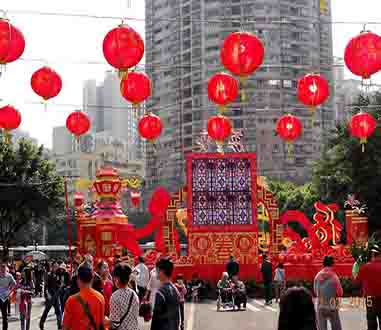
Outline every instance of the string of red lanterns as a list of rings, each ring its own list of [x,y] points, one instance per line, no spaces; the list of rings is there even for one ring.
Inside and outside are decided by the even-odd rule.
[[[351,117],[348,127],[350,132],[352,136],[360,139],[360,143],[362,147],[362,152],[366,151],[365,150],[365,144],[367,143],[367,139],[373,134],[376,128],[376,121],[373,116],[365,112],[361,112]]]
[[[11,24],[9,20],[5,19],[0,19],[0,65],[5,65],[15,61],[21,57],[25,49],[25,41],[24,37],[22,33],[18,28]]]
[[[138,106],[142,102],[146,101],[151,94],[151,81],[145,73],[141,72],[130,72],[127,76],[123,77],[120,83],[120,88],[121,94],[127,101],[131,102],[134,106]]]
[[[207,125],[207,130],[209,137],[215,141],[217,145],[218,148],[221,148],[224,143],[225,140],[231,135],[232,131],[232,125],[230,119],[224,116],[219,114],[220,115],[213,116],[209,118]]]
[[[211,101],[217,104],[220,112],[223,113],[225,110],[227,105],[235,101],[238,95],[238,83],[236,79],[232,76],[228,74],[224,73],[217,73],[210,78],[208,82],[208,96]]]
[[[289,154],[290,152],[292,143],[299,138],[302,133],[303,128],[301,122],[299,118],[293,115],[289,114],[283,116],[277,121],[276,126],[276,131],[277,135],[287,143],[287,147]]]
[[[67,129],[79,140],[80,136],[87,133],[89,130],[91,126],[90,120],[87,114],[81,111],[76,111],[74,112],[73,112],[67,117],[66,124]]]
[[[148,113],[143,116],[139,121],[138,126],[138,130],[141,137],[145,139],[151,143],[154,143],[156,140],[160,135],[163,129],[163,124],[159,116],[156,115],[151,113]]]
[[[31,86],[34,92],[41,97],[46,101],[57,96],[60,92],[62,88],[62,80],[60,76],[57,72],[50,68],[45,66],[41,68],[34,72],[31,78]]]

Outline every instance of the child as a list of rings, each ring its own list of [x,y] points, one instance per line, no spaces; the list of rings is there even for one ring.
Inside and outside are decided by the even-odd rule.
[[[274,281],[276,301],[277,302],[279,301],[282,294],[285,288],[286,284],[285,271],[284,267],[282,263],[279,263],[275,271]]]
[[[184,284],[183,277],[183,275],[182,274],[178,274],[176,279],[175,286],[179,293],[180,311],[180,329],[183,330],[184,328],[184,310],[185,296],[187,292],[187,290]]]

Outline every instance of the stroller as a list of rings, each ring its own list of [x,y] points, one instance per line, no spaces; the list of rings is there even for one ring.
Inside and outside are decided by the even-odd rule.
[[[217,309],[217,311],[220,311],[222,307],[222,309],[226,310],[231,309],[229,310],[234,310],[237,308],[235,300],[235,289],[231,286],[227,288],[218,288]]]

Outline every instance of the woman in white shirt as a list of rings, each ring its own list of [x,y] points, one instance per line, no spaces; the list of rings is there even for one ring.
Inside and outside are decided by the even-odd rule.
[[[150,303],[153,311],[154,308],[156,295],[160,287],[161,287],[161,283],[158,277],[158,274],[156,268],[153,268],[150,273],[150,279],[148,283],[147,290],[149,291],[146,293],[150,295]]]
[[[285,270],[283,264],[281,263],[280,262],[275,270],[274,282],[275,294],[276,303],[277,302],[278,302],[286,286]]]
[[[137,294],[133,290],[128,287],[128,285],[132,271],[131,267],[125,263],[116,264],[113,274],[113,279],[118,290],[112,294],[110,304],[110,321],[112,326],[111,329],[116,328],[119,330],[138,330],[139,304],[139,300]]]

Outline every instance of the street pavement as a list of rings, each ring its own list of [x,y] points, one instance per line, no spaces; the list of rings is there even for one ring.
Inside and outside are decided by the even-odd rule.
[[[249,300],[246,311],[224,311],[216,312],[216,301],[211,301],[195,304],[186,304],[186,321],[185,330],[277,330],[277,321],[279,313],[279,306],[274,303],[273,306],[264,306],[263,300]],[[349,299],[344,299],[340,313],[344,330],[366,330],[365,310],[360,306],[354,306]],[[31,330],[38,330],[39,320],[43,310],[43,304],[41,299],[37,299],[33,306]],[[45,326],[45,330],[57,330],[55,316],[52,309]],[[20,321],[12,321],[8,330],[16,330],[20,329]],[[149,323],[142,322],[139,329],[143,330],[149,330]]]

